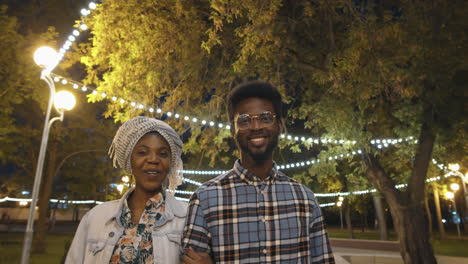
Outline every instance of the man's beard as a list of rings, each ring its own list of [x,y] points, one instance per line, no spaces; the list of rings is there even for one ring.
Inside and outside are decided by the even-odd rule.
[[[240,141],[236,136],[235,141],[238,147],[241,151],[241,153],[245,153],[251,157],[256,164],[260,164],[267,160],[271,157],[271,155],[277,146],[278,144],[278,135],[272,135],[271,140],[267,145],[265,151],[257,152],[255,153],[250,150],[247,142],[244,142]]]

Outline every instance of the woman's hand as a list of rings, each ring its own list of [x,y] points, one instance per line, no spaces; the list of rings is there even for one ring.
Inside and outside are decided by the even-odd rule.
[[[198,252],[193,249],[193,248],[190,247],[185,250],[185,254],[182,257],[182,263],[185,264],[214,264],[213,259],[212,261],[211,256],[206,253],[202,252]]]

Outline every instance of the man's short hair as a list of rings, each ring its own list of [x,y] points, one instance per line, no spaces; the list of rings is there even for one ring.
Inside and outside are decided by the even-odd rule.
[[[229,122],[233,123],[235,110],[239,103],[244,100],[250,98],[258,98],[265,99],[271,102],[275,111],[275,114],[279,120],[283,118],[282,103],[282,97],[277,88],[269,83],[261,81],[249,81],[241,84],[232,89],[228,96],[227,101],[227,110],[228,114]]]

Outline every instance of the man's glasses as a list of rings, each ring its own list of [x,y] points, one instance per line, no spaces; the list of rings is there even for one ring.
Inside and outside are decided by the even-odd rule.
[[[268,127],[274,124],[277,115],[273,115],[271,112],[267,111],[258,115],[254,115],[244,114],[238,115],[235,119],[238,129],[243,130],[245,130],[251,128],[252,124],[253,124],[254,120],[257,120],[257,127],[259,128],[263,128]]]

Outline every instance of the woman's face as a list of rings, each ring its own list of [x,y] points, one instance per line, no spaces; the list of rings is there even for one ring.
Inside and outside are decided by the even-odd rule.
[[[158,133],[154,132],[147,133],[138,141],[133,150],[131,157],[131,162],[132,172],[136,182],[136,188],[148,192],[154,193],[162,191],[162,185],[168,174],[170,168],[171,154],[169,145],[165,139]]]

